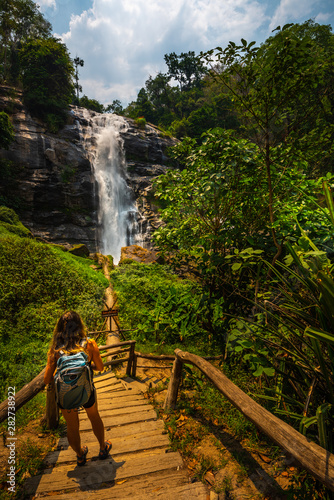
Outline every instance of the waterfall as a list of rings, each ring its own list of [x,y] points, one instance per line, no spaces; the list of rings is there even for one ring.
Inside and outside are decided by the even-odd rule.
[[[138,242],[137,210],[133,194],[126,181],[126,163],[122,137],[119,131],[126,129],[128,125],[123,117],[112,114],[95,114],[83,109],[84,117],[89,125],[84,134],[84,141],[86,149],[90,152],[98,193],[98,218],[97,245],[100,252],[106,255],[112,255],[116,265],[119,261],[122,247],[131,245]]]

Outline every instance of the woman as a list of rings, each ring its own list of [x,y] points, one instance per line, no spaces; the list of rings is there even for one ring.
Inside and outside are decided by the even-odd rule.
[[[92,368],[98,371],[102,371],[104,367],[98,347],[95,341],[87,338],[84,325],[79,315],[75,311],[70,311],[63,314],[58,321],[54,331],[48,355],[46,370],[44,377],[45,384],[50,384],[52,380],[57,367],[57,361],[60,356],[60,352],[67,354],[85,351],[87,355]],[[67,423],[67,436],[69,444],[77,455],[77,466],[83,466],[86,462],[86,458],[88,451],[88,446],[81,447],[81,442],[79,430],[79,424],[78,409],[67,410],[61,408],[61,412]],[[110,441],[105,441],[105,435],[104,426],[98,411],[96,397],[95,387],[91,396],[87,403],[83,405],[92,425],[93,431],[100,445],[99,459],[107,459],[112,445]]]

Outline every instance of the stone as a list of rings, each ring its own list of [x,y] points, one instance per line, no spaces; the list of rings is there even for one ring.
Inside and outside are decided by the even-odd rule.
[[[82,244],[79,244],[74,246],[68,250],[71,254],[82,257],[89,257],[90,253],[86,245]]]
[[[158,254],[154,251],[146,249],[138,245],[130,245],[132,246],[122,247],[121,252],[120,264],[128,259],[138,262],[147,263],[156,263],[160,260]]]

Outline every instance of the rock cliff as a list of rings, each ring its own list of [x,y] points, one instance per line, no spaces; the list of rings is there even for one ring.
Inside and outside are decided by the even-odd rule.
[[[84,145],[82,138],[83,131],[89,132],[89,119],[97,114],[73,107],[70,112],[67,125],[56,135],[47,131],[44,124],[29,115],[22,103],[20,92],[8,87],[0,87],[0,110],[6,111],[10,115],[15,131],[15,139],[9,150],[0,150],[0,158],[10,160],[11,164],[1,176],[0,197],[11,200],[11,204],[18,212],[22,221],[32,232],[35,236],[54,243],[71,244],[84,243],[92,252],[98,250],[97,233],[97,213],[98,205],[97,188],[91,161],[91,152],[87,151],[87,137]],[[168,160],[166,148],[176,143],[173,139],[163,136],[156,127],[147,124],[144,130],[138,129],[134,121],[127,118],[127,127],[121,131],[127,162],[126,179],[135,196],[139,214],[139,221],[144,237],[144,246],[150,248],[150,233],[160,224],[150,195],[152,179],[166,171]],[[92,137],[90,149],[95,149],[94,137]]]

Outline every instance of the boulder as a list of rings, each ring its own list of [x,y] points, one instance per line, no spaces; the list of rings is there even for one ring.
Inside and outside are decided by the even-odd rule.
[[[74,246],[68,250],[69,252],[70,253],[76,256],[85,257],[89,257],[90,253],[86,245],[82,244],[79,244]]]
[[[121,250],[121,255],[120,264],[125,261],[129,259],[137,262],[146,263],[161,263],[161,258],[157,252],[150,250],[144,248],[138,245],[130,245],[132,246],[122,247]]]

